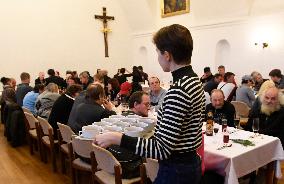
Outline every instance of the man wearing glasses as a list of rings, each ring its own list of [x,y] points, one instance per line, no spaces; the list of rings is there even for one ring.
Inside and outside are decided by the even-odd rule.
[[[123,113],[123,115],[136,114],[140,116],[147,117],[148,117],[148,111],[150,108],[150,99],[149,95],[145,92],[141,91],[137,91],[132,94],[129,99],[129,105],[130,111]]]

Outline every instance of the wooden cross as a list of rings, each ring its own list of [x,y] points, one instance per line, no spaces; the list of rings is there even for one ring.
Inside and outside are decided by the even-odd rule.
[[[101,19],[99,20],[103,21],[103,27],[102,32],[104,33],[104,37],[105,51],[105,57],[109,57],[108,52],[108,47],[107,36],[108,32],[112,31],[109,28],[108,30],[107,24],[108,20],[114,20],[114,17],[112,16],[107,16],[106,13],[106,9],[107,8],[103,7],[103,15],[95,15],[95,19]]]

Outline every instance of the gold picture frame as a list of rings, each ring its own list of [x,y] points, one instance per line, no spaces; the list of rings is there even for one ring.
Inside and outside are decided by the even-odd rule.
[[[166,17],[177,15],[183,14],[185,13],[189,13],[190,0],[161,0],[161,15],[163,18]]]

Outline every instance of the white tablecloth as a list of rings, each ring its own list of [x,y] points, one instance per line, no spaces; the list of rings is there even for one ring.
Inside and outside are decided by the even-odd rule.
[[[284,154],[283,149],[281,143],[279,139],[274,137],[263,135],[259,136],[255,138],[249,138],[254,133],[241,130],[237,131],[237,132],[230,134],[230,139],[248,139],[254,143],[255,143],[255,146],[248,146],[246,147],[240,144],[232,143],[232,146],[224,149],[218,150],[216,149],[222,146],[223,142],[223,137],[221,131],[215,136],[205,136],[204,157],[206,170],[214,170],[218,173],[225,176],[225,183],[232,184],[238,184],[238,178],[243,176],[273,161],[277,161],[275,168],[276,178],[281,178],[282,177],[280,164],[280,160],[284,160]]]

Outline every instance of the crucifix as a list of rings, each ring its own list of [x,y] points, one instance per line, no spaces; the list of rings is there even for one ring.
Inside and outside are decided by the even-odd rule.
[[[104,35],[105,52],[105,57],[109,57],[108,53],[108,49],[107,34],[111,31],[107,26],[108,19],[109,20],[114,20],[114,17],[112,16],[107,16],[106,13],[106,9],[107,8],[103,7],[103,15],[95,15],[95,19],[99,19],[103,21],[103,27],[102,31]]]

